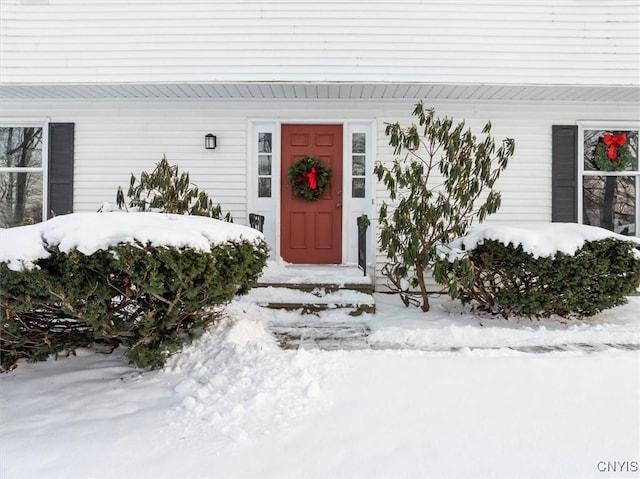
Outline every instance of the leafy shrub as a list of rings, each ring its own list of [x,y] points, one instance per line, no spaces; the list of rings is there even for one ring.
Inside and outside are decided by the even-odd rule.
[[[0,344],[3,369],[9,369],[17,359],[42,360],[51,354],[87,345],[96,340],[114,345],[121,344],[128,346],[127,357],[139,367],[157,367],[163,364],[167,356],[215,320],[217,315],[213,307],[229,302],[236,294],[244,294],[252,287],[264,267],[268,253],[264,241],[255,242],[242,240],[212,245],[210,251],[204,252],[193,249],[138,244],[119,244],[86,256],[75,249],[66,254],[55,247],[48,247],[49,257],[35,261],[36,268],[15,272],[0,262],[0,284],[2,291],[0,318],[2,329]]]
[[[380,236],[379,241],[381,251],[386,255],[387,262],[383,268],[391,289],[399,293],[405,305],[421,303],[422,311],[429,311],[429,293],[425,275],[433,266],[436,259],[438,246],[464,234],[475,219],[481,222],[489,215],[495,213],[500,205],[502,195],[493,187],[515,151],[515,142],[511,139],[502,140],[499,147],[491,134],[491,124],[487,122],[482,131],[484,138],[480,140],[461,122],[454,126],[453,119],[436,117],[432,109],[427,110],[420,101],[413,112],[419,123],[403,128],[397,123],[387,125],[385,132],[396,155],[405,153],[404,157],[395,159],[390,167],[383,164],[376,165],[374,172],[387,189],[393,204],[382,203],[379,213]]]
[[[165,155],[158,163],[152,173],[142,172],[139,180],[132,174],[130,180],[130,184],[127,194],[129,201],[127,205],[122,188],[117,188],[116,201],[119,208],[127,207],[134,208],[140,211],[153,211],[176,214],[185,214],[209,217],[217,219],[223,219],[221,205],[213,203],[206,192],[199,190],[197,186],[191,184],[188,171],[179,174],[177,165],[170,165],[167,159]],[[227,213],[223,218],[227,221],[232,222],[231,214]]]
[[[613,238],[608,238],[596,241],[587,241],[573,256],[558,251],[553,257],[536,257],[523,250],[522,245],[505,244],[494,240],[486,240],[467,252],[470,263],[456,259],[453,263],[444,258],[437,261],[434,276],[438,282],[448,285],[450,296],[461,299],[462,303],[473,303],[478,309],[507,317],[511,315],[548,316],[554,314],[565,317],[575,316],[586,317],[594,315],[603,310],[626,303],[625,296],[634,293],[640,284],[640,260],[636,255],[633,243]]]

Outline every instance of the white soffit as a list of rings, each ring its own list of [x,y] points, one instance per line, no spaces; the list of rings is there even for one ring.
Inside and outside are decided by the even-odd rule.
[[[259,99],[338,99],[426,99],[449,100],[544,101],[574,102],[587,101],[640,102],[640,86],[619,87],[593,86],[518,85],[440,84],[392,83],[286,83],[258,82],[254,83],[204,83],[110,84],[0,85],[0,98],[9,99],[104,99],[130,98],[153,99],[188,98],[244,100]]]

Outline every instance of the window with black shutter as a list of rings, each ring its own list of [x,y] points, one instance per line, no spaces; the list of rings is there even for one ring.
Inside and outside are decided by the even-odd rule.
[[[553,126],[552,155],[552,221],[575,222],[601,227],[625,235],[637,236],[640,217],[640,210],[637,193],[640,188],[640,171],[638,159],[638,149],[639,129],[637,124],[601,122],[583,122],[578,125]]]

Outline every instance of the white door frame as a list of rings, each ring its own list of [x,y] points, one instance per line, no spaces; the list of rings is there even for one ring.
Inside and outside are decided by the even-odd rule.
[[[280,261],[280,214],[281,200],[280,195],[281,141],[281,128],[283,124],[340,124],[343,129],[342,239],[342,264],[357,264],[357,234],[356,217],[362,214],[367,214],[374,225],[373,213],[375,209],[375,184],[373,176],[373,167],[375,160],[375,120],[314,119],[286,118],[248,119],[247,161],[248,183],[247,219],[250,212],[265,215],[265,237],[271,249],[271,258]],[[366,137],[365,157],[366,156],[365,198],[352,198],[352,133],[365,133]],[[260,133],[270,133],[272,138],[271,153],[271,198],[258,198],[258,138]],[[368,234],[367,257],[371,265],[374,261],[374,244],[375,234]]]

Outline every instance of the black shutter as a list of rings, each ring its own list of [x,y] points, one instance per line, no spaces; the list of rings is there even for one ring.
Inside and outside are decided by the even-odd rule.
[[[48,185],[47,218],[73,212],[73,174],[74,152],[74,123],[49,123]]]
[[[552,130],[552,222],[578,222],[577,202],[578,198],[578,127],[574,125],[565,126],[553,125]]]

